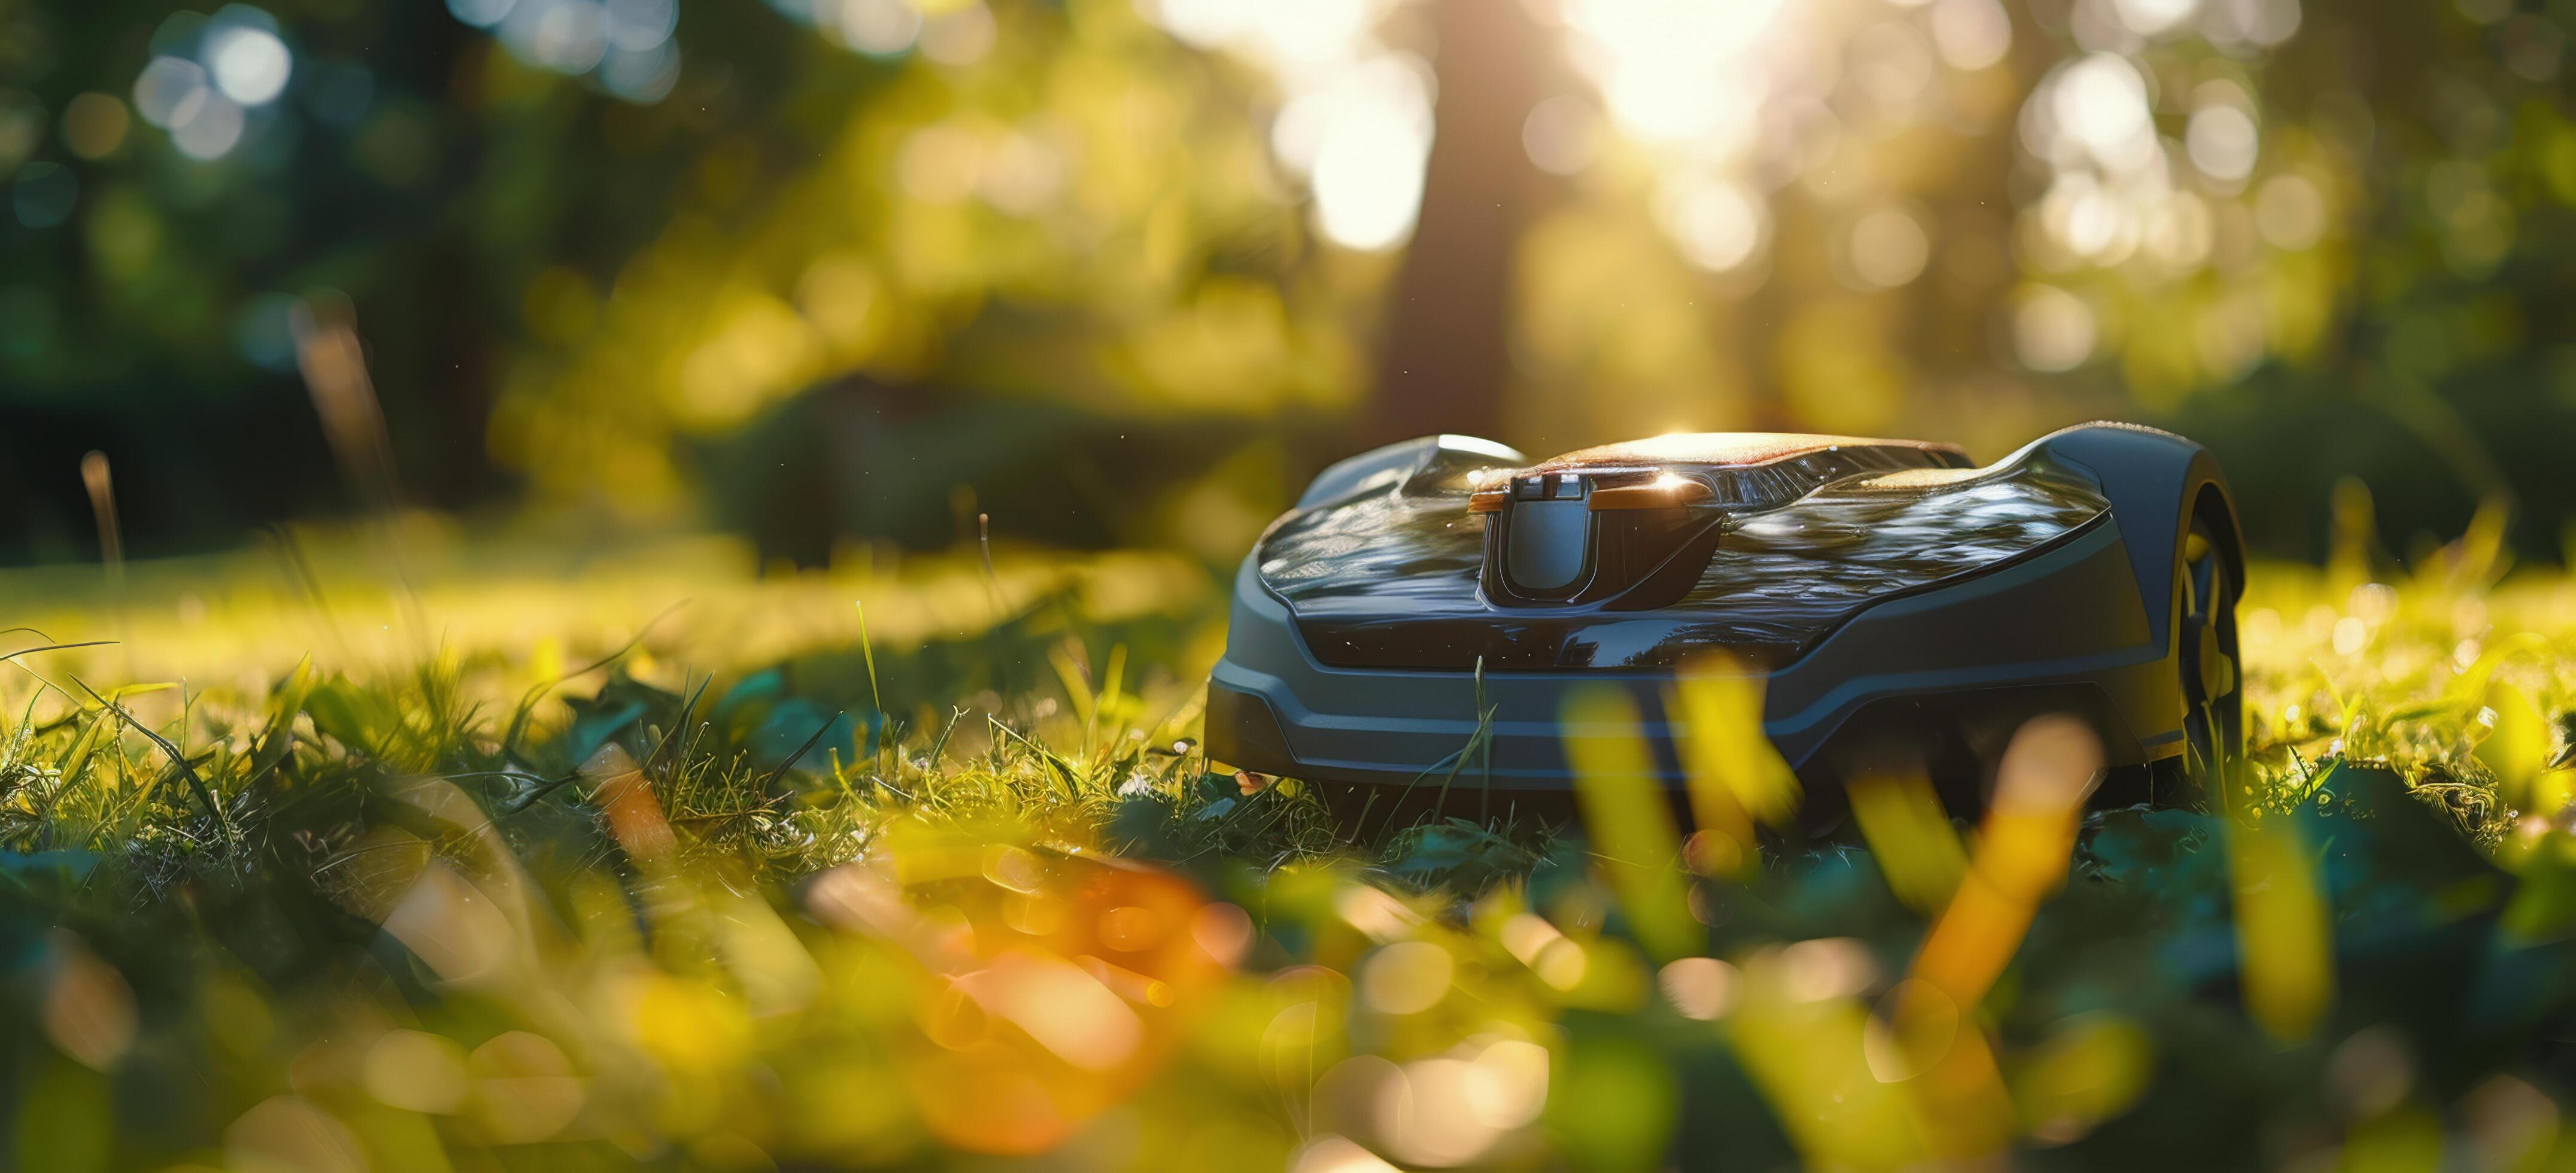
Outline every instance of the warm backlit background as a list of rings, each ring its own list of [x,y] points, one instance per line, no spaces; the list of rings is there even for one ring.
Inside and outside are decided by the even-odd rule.
[[[1988,460],[2057,425],[2103,416],[2164,423],[2210,442],[2238,480],[2254,540],[2277,554],[2321,553],[2335,480],[2367,482],[2390,550],[2458,532],[2480,499],[2512,500],[2523,559],[2554,562],[2571,500],[2556,438],[2576,427],[2576,331],[2561,307],[2576,169],[2563,59],[2572,6],[2497,0],[2319,5],[2292,0],[771,0],[449,0],[448,4],[305,0],[194,11],[122,0],[80,6],[0,1],[0,561],[88,561],[98,542],[80,458],[104,452],[132,554],[234,546],[262,525],[394,503],[592,538],[719,528],[754,538],[766,562],[823,563],[870,542],[949,546],[988,511],[998,532],[1058,545],[1175,544],[1229,560],[1315,466],[1374,441],[1441,429],[1489,434],[1536,453],[1672,429],[1797,428],[1954,439]]]
[[[2576,0],[278,0],[189,11],[136,0],[0,0],[0,1163],[31,1169],[822,1168],[1274,1168],[1831,1167],[2529,1169],[2576,1152],[2576,581],[2556,572],[2576,497],[2576,139],[2564,58]],[[1658,801],[1628,693],[1570,693],[1579,827],[1466,771],[1491,722],[1417,783],[1452,819],[1327,811],[1317,787],[1209,763],[1197,741],[1227,570],[1316,467],[1375,442],[1446,429],[1547,453],[1677,429],[1814,428],[1954,440],[1989,460],[2058,425],[2104,416],[2172,425],[2219,451],[2261,558],[2240,608],[2249,759],[2208,810],[2084,810],[2099,747],[2062,720],[2022,729],[1980,814],[1901,760],[1849,780],[1851,820],[1809,844],[1746,677],[1683,681],[1688,811]]]

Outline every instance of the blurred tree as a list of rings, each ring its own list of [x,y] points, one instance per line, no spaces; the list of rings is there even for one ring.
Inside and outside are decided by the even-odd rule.
[[[406,486],[424,503],[463,507],[507,486],[483,444],[495,346],[524,331],[520,290],[547,266],[609,264],[657,226],[676,159],[760,81],[711,67],[693,105],[640,108],[536,80],[441,8],[311,3],[223,6],[212,13],[125,4],[74,11],[0,2],[0,176],[11,176],[0,221],[0,450],[7,452],[0,502],[26,533],[0,535],[0,552],[63,553],[63,536],[88,529],[73,464],[90,447],[111,455],[136,546],[147,552],[224,541],[258,521],[331,509],[339,500],[288,322],[298,298],[325,289],[354,298]],[[755,32],[749,44],[710,39],[753,60],[765,54]]]
[[[2564,75],[2566,0],[2332,10],[2291,0],[1571,0],[1505,7],[1422,0],[1307,6],[1223,0],[777,0],[763,14],[652,0],[450,0],[443,9],[297,0],[197,13],[121,3],[80,13],[0,2],[0,492],[8,557],[77,548],[88,528],[72,462],[107,449],[142,553],[338,500],[287,325],[299,298],[334,290],[354,303],[406,488],[419,502],[463,508],[518,488],[539,507],[650,525],[721,518],[806,561],[846,533],[945,541],[980,501],[1035,535],[1124,542],[1179,531],[1214,552],[1240,546],[1304,463],[1375,436],[1464,428],[1541,451],[1667,428],[1786,427],[1922,434],[1995,455],[2054,424],[2108,414],[2172,422],[2212,442],[2249,486],[2257,538],[2295,547],[2318,530],[2330,477],[2360,471],[2392,531],[2456,531],[2472,499],[2508,494],[2524,505],[2520,545],[2544,551],[2576,501],[2553,451],[2576,406],[2576,341],[2561,318],[2576,156]]]
[[[600,308],[573,331],[517,355],[491,432],[495,453],[556,502],[591,498],[630,517],[686,510],[697,477],[677,439],[726,434],[782,410],[832,435],[834,499],[877,502],[843,516],[851,532],[952,537],[949,501],[1028,461],[1113,510],[1149,499],[1097,474],[1103,451],[1076,459],[1080,436],[1189,434],[1199,419],[1278,417],[1297,405],[1346,406],[1352,381],[1345,299],[1283,200],[1246,107],[1255,88],[1247,73],[1178,48],[1123,5],[1090,0],[1061,8],[960,6],[934,13],[904,42],[865,42],[847,7],[794,50],[793,133],[719,140],[701,159],[662,231],[598,289],[567,294]],[[1053,428],[1053,442],[1031,450],[1018,428],[968,424],[1013,401],[1059,404],[1116,426]],[[963,431],[942,461],[889,460],[888,440],[943,417]],[[812,388],[854,374],[864,380],[832,395],[865,401],[852,411],[787,408]],[[757,458],[732,462],[750,481],[725,492],[733,502],[774,501]],[[1003,514],[1002,524],[1071,537],[1053,508]],[[1157,442],[1121,478],[1168,463],[1176,474],[1198,465]],[[818,538],[781,539],[810,559]]]
[[[2563,69],[2564,29],[2576,8],[2466,0],[2454,5],[2296,8],[2283,2],[2211,6],[2194,35],[2159,35],[2137,54],[2186,185],[2179,232],[2145,235],[2139,258],[2069,266],[2117,366],[2077,372],[2098,381],[2114,374],[2161,416],[2210,439],[2246,486],[2258,538],[2303,553],[2321,553],[2327,488],[2338,475],[2358,474],[2377,490],[2382,528],[2402,550],[2429,534],[2457,534],[2479,498],[2517,501],[2521,549],[2552,555],[2576,495],[2553,470],[2554,439],[2576,424],[2576,339],[2559,308],[2573,291],[2564,258],[2576,244],[2576,148]],[[2240,49],[2244,36],[2278,43],[2254,61]],[[2155,263],[2173,238],[2190,264]]]
[[[1524,6],[1472,0],[1433,0],[1437,75],[1434,129],[1423,184],[1422,211],[1384,315],[1368,439],[1384,442],[1443,432],[1501,436],[1507,429],[1502,407],[1513,380],[1508,339],[1515,249],[1539,180],[1522,146],[1522,133],[1546,62],[1538,31]]]

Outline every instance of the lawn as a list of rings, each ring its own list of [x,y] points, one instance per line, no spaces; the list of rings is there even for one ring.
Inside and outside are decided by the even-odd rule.
[[[2330,567],[2261,566],[2241,611],[2255,767],[2218,812],[2075,809],[2039,780],[1974,823],[1926,814],[1920,786],[1890,778],[1857,828],[1815,844],[1763,832],[1748,859],[1605,787],[1586,791],[1589,835],[1506,808],[1477,820],[1349,826],[1297,782],[1212,772],[1196,750],[1197,690],[1222,641],[1220,572],[1165,555],[847,555],[830,572],[765,577],[719,540],[598,551],[540,535],[477,543],[421,522],[377,531],[289,535],[230,558],[0,576],[14,672],[0,688],[0,908],[14,1155],[23,1168],[221,1165],[240,1169],[975,1166],[1021,1156],[1068,1168],[1884,1167],[2011,1158],[2034,1167],[2576,1165],[2561,1104],[2576,1085],[2576,834],[2564,761],[2576,580],[2504,565],[2483,530],[2401,567],[2350,542]]]

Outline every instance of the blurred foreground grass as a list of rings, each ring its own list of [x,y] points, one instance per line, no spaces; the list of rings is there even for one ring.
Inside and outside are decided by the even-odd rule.
[[[587,556],[572,542],[470,547],[421,525],[377,536],[289,539],[230,560],[0,575],[11,649],[119,640],[15,655],[0,707],[0,931],[9,1141],[23,1168],[213,1165],[244,1169],[951,1166],[1022,1156],[1068,1168],[1876,1167],[2014,1159],[2035,1166],[2535,1167],[2575,1164],[2576,840],[2563,761],[2576,581],[2507,575],[2476,535],[2401,572],[2351,554],[2327,569],[2264,567],[2242,609],[2257,768],[2226,813],[2078,809],[2086,748],[2026,736],[1980,821],[1945,819],[1903,778],[1840,840],[1711,851],[1712,834],[1755,839],[1745,795],[1695,794],[1699,836],[1622,795],[1618,738],[1585,748],[1590,838],[1502,809],[1493,822],[1340,827],[1301,785],[1211,772],[1194,751],[1197,689],[1222,637],[1218,576],[1154,556],[854,559],[828,573],[765,579],[721,542]],[[1748,727],[1720,697],[1696,731],[1729,763],[1759,758]]]

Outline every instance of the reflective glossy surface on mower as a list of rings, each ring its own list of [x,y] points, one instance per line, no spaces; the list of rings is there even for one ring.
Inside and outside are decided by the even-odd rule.
[[[1541,462],[1472,437],[1427,437],[1357,456],[1326,471],[1258,543],[1239,572],[1227,652],[1211,679],[1207,746],[1214,759],[1277,774],[1358,781],[1402,781],[1454,754],[1489,710],[1492,771],[1502,784],[1547,790],[1565,785],[1559,709],[1576,685],[1606,683],[1631,693],[1658,746],[1658,770],[1678,773],[1666,707],[1677,674],[1713,670],[1765,676],[1764,732],[1793,764],[1825,776],[1843,767],[1848,744],[1892,725],[1972,759],[2009,724],[2041,710],[2077,713],[2097,729],[2114,766],[2228,752],[2237,737],[2232,610],[2243,579],[2233,507],[2215,461],[2189,440],[2150,429],[2105,423],[2060,431],[1980,468],[1954,447],[1916,442],[1761,433],[1675,436],[1588,449]]]

